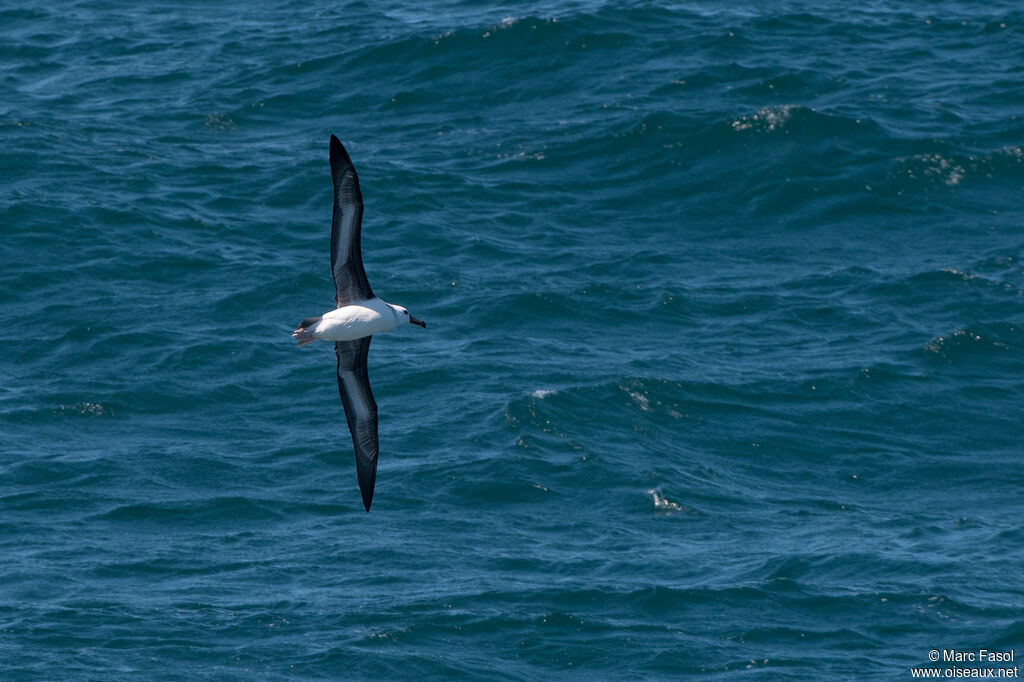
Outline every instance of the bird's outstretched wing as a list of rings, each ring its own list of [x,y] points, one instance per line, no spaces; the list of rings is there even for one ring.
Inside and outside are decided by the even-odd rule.
[[[377,407],[370,386],[367,369],[367,356],[371,335],[357,340],[335,342],[335,348],[338,361],[337,369],[338,385],[354,447],[358,480],[365,509],[369,512],[374,490],[378,453],[378,436]]]
[[[357,175],[348,153],[335,135],[330,136],[330,165],[333,179],[334,193],[331,245],[331,265],[336,288],[336,306],[341,306],[374,298],[362,263],[360,234],[363,203]]]

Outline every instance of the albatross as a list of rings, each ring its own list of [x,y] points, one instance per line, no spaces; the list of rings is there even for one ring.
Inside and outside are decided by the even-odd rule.
[[[426,327],[425,322],[412,316],[406,308],[388,303],[375,296],[369,285],[362,262],[360,238],[363,204],[357,173],[346,150],[336,136],[330,135],[330,166],[333,180],[334,196],[330,256],[335,288],[336,309],[319,316],[305,318],[292,335],[301,347],[320,339],[334,342],[337,359],[337,378],[339,390],[354,448],[358,481],[364,507],[369,512],[374,491],[378,454],[378,432],[377,409],[368,378],[367,357],[371,336],[407,324]]]

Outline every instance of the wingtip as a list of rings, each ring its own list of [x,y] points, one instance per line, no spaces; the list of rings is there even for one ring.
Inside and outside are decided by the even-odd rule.
[[[337,183],[339,172],[350,172],[354,174],[355,170],[347,151],[344,146],[334,134],[330,135],[330,151],[329,155],[332,172]]]
[[[357,477],[362,500],[365,510],[369,512],[374,494],[376,473],[376,458],[369,465],[357,462]]]

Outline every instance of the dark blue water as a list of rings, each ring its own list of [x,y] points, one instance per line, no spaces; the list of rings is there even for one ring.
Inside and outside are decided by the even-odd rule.
[[[1018,3],[535,2],[497,8],[472,0],[443,3],[66,3],[47,7],[15,1],[0,4],[0,671],[3,679],[673,679],[907,679],[933,648],[1010,650],[1024,647],[1022,415],[1024,411],[1024,13]],[[333,307],[328,251],[331,193],[328,134],[344,140],[363,180],[365,262],[374,291],[429,323],[384,334],[371,347],[370,374],[380,411],[380,466],[372,513],[363,512],[329,344],[298,349],[289,335],[298,321]]]

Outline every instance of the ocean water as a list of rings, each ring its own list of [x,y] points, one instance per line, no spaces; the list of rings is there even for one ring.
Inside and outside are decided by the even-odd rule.
[[[909,679],[933,649],[1024,651],[1024,438],[1024,12],[1018,2],[530,2],[497,6],[482,2],[200,3],[70,1],[49,6],[12,0],[0,4],[0,674],[9,680],[546,679]],[[329,344],[298,349],[289,335],[300,319],[331,309],[329,134],[345,142],[362,178],[364,260],[374,291],[429,323],[384,334],[370,348],[370,376],[380,410],[380,463],[373,511],[363,512]]]

